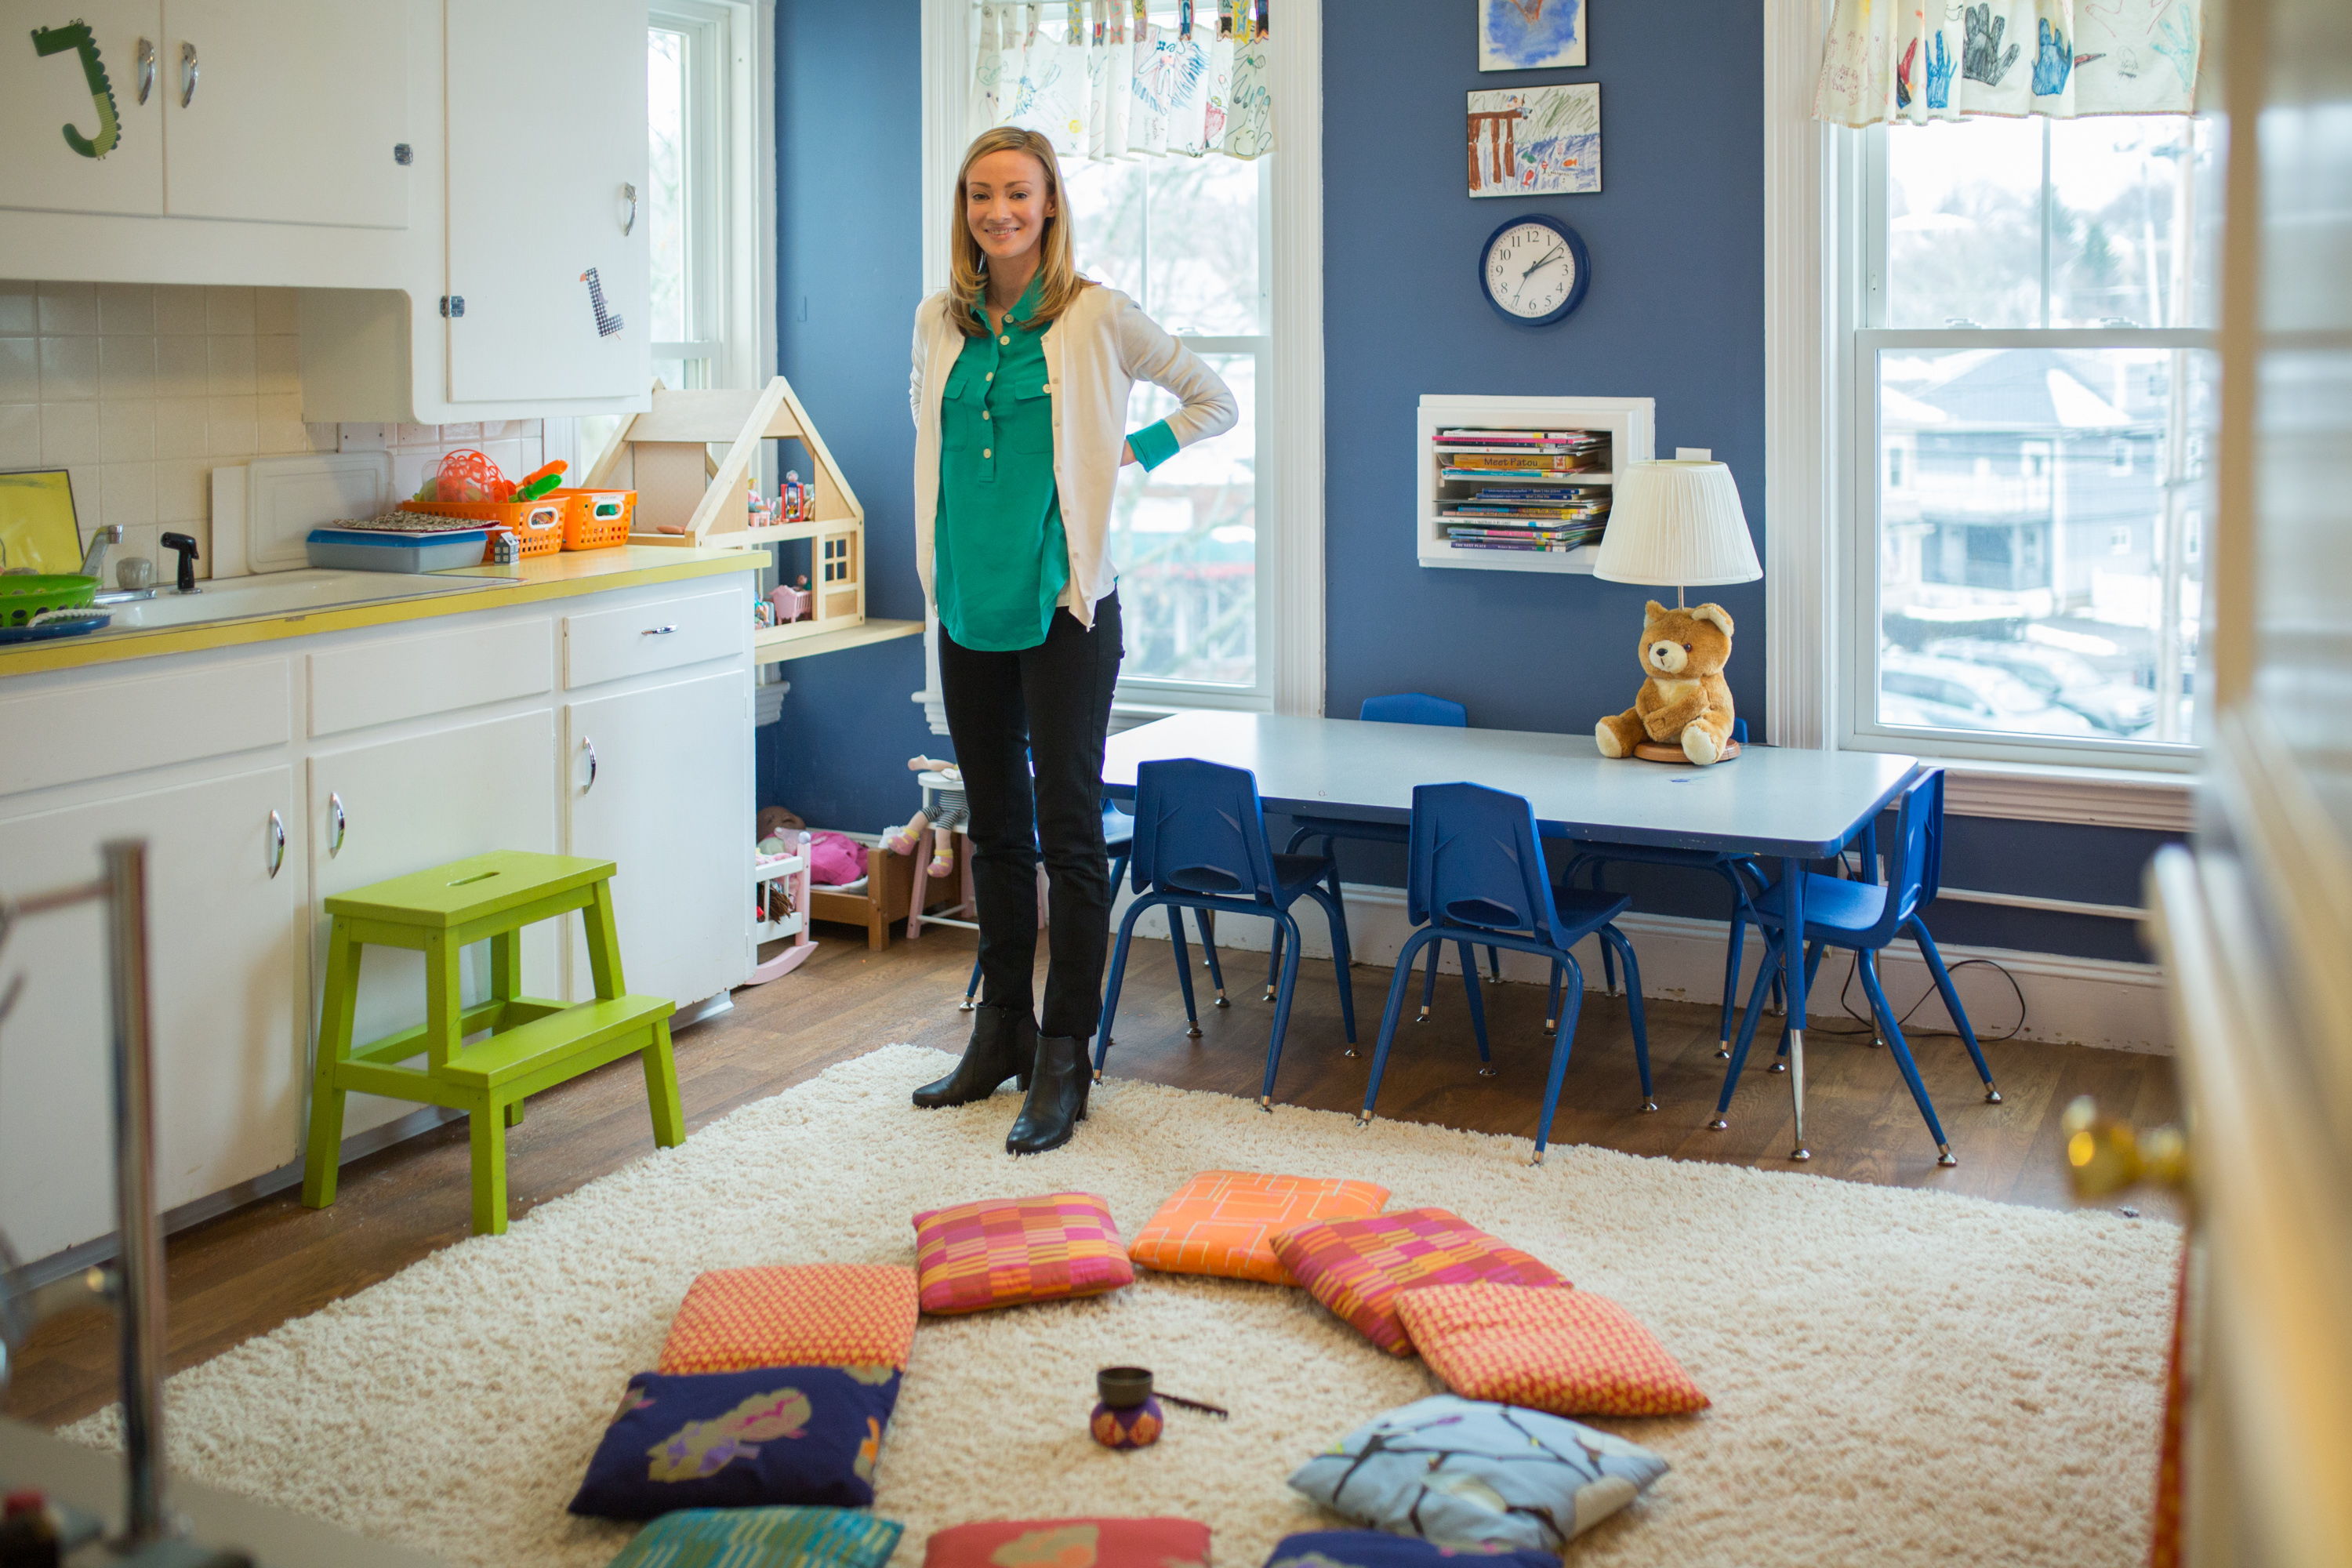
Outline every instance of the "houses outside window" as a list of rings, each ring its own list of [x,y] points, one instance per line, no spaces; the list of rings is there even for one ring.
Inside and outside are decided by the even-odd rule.
[[[1864,283],[1853,337],[1854,451],[1887,455],[1858,477],[1852,515],[1860,572],[1842,741],[1859,747],[2042,761],[2164,765],[2188,757],[2203,575],[2197,539],[2215,387],[2210,343],[2213,214],[2200,211],[2211,174],[2207,128],[2181,118],[2040,119],[1889,126],[1864,133],[1857,201]]]

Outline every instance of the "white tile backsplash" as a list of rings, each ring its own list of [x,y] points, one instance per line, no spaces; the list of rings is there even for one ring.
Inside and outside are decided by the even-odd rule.
[[[126,528],[125,542],[110,559],[133,554],[152,560],[159,581],[174,571],[173,558],[159,543],[163,531],[185,531],[199,542],[198,575],[209,577],[211,472],[216,465],[310,451],[391,450],[397,495],[412,495],[453,448],[480,448],[516,481],[542,461],[545,426],[538,420],[432,425],[306,425],[301,418],[299,292],[268,288],[47,283],[0,279],[0,468],[67,468],[82,536],[109,522]]]

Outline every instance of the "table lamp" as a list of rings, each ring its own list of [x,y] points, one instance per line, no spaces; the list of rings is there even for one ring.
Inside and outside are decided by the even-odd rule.
[[[1717,669],[1692,661],[1694,641],[1704,654],[1720,630],[1720,658],[1728,661],[1731,617],[1718,605],[1686,606],[1685,588],[1758,580],[1763,576],[1729,468],[1702,449],[1684,448],[1674,460],[1634,461],[1619,477],[1593,574],[1603,580],[1676,587],[1676,608],[1666,612],[1654,603],[1642,652],[1646,683],[1637,708],[1601,720],[1595,732],[1605,755],[1631,754],[1654,761],[1706,763],[1737,754],[1729,695]],[[1650,715],[1697,704],[1681,726],[1680,743],[1659,739]],[[1681,617],[1683,630],[1669,637],[1672,617]]]

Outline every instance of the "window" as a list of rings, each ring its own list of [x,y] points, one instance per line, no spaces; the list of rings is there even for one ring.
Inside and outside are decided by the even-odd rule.
[[[2205,201],[2212,155],[2204,124],[2183,118],[2031,119],[1891,126],[1857,133],[1855,211],[1863,286],[1853,309],[1853,451],[1885,455],[1857,473],[1849,516],[1858,572],[1841,742],[1859,747],[2097,764],[2182,765],[2189,752],[2202,575],[2198,539],[2215,390],[2210,336],[2215,256]]]
[[[1066,163],[1079,267],[1088,276],[1127,293],[1227,383],[1239,405],[1239,424],[1222,437],[1185,449],[1149,474],[1139,466],[1122,469],[1110,521],[1126,640],[1120,690],[1133,699],[1191,701],[1217,693],[1253,696],[1271,692],[1270,660],[1260,657],[1274,596],[1265,591],[1274,493],[1258,459],[1274,446],[1263,427],[1273,337],[1269,212],[1275,154],[1248,163],[1219,156]],[[1128,417],[1139,428],[1177,406],[1168,393],[1139,385]]]

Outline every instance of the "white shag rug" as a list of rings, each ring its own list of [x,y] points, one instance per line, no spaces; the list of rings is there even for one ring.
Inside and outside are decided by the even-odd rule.
[[[903,1044],[874,1050],[534,1211],[502,1237],[473,1237],[170,1381],[171,1461],[185,1473],[465,1565],[584,1568],[607,1562],[631,1531],[563,1511],[628,1374],[654,1364],[670,1316],[699,1270],[781,1261],[913,1262],[911,1215],[951,1202],[1077,1189],[1103,1194],[1129,1237],[1186,1177],[1208,1167],[1367,1178],[1392,1188],[1392,1206],[1445,1205],[1624,1305],[1654,1331],[1715,1401],[1697,1417],[1596,1422],[1664,1453],[1674,1468],[1643,1500],[1580,1539],[1575,1563],[1621,1564],[2138,1564],[2146,1556],[2179,1231],[2172,1226],[1565,1146],[1531,1169],[1528,1142],[1281,1107],[1115,1079],[1096,1087],[1089,1121],[1065,1150],[1014,1163],[1001,1149],[1017,1098],[926,1114],[906,1098],[953,1058]],[[907,1523],[898,1568],[918,1568],[929,1532],[967,1520],[1083,1513],[1182,1514],[1209,1523],[1222,1568],[1255,1568],[1283,1533],[1336,1524],[1284,1484],[1297,1464],[1363,1419],[1441,1388],[1418,1359],[1393,1360],[1293,1289],[1139,1272],[1136,1285],[1108,1297],[925,1321],[882,1456],[877,1511]],[[1115,1455],[1085,1435],[1097,1366],[1148,1364],[1164,1389],[1231,1407],[1229,1424],[1177,1409],[1155,1449]],[[92,1445],[120,1441],[111,1408],[65,1432]]]

